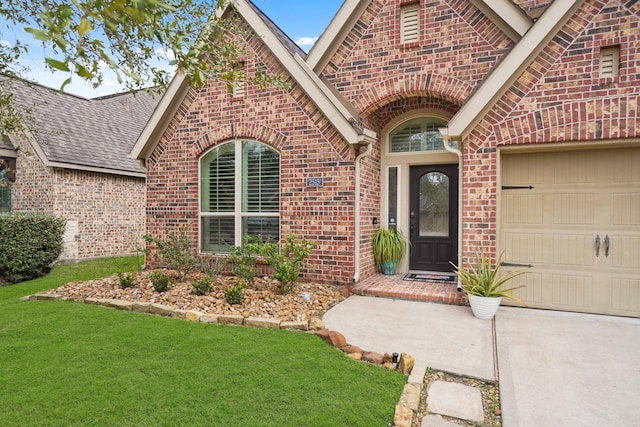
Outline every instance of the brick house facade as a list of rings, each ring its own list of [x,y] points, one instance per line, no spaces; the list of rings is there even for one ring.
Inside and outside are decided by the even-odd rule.
[[[157,236],[178,225],[185,226],[203,254],[225,253],[225,245],[237,244],[243,232],[259,233],[250,224],[277,218],[276,237],[292,233],[320,244],[307,263],[304,279],[345,285],[375,275],[370,236],[381,226],[395,225],[411,239],[410,252],[399,270],[451,274],[449,262],[466,263],[484,251],[495,257],[504,251],[505,268],[528,268],[521,280],[526,286],[519,294],[531,307],[640,316],[640,168],[640,2],[583,0],[552,1],[388,0],[346,1],[308,55],[301,51],[251,2],[239,0],[222,13],[237,13],[253,35],[245,40],[251,54],[242,62],[247,75],[260,66],[289,79],[290,89],[245,85],[242,91],[229,91],[225,84],[214,79],[198,91],[177,75],[131,153],[147,162],[147,230]],[[250,208],[252,201],[265,202],[250,192],[252,155],[244,142],[256,143],[279,159],[278,210]],[[212,206],[228,196],[221,186],[234,181],[236,198],[228,207]],[[232,175],[224,175],[232,150],[245,161],[235,160]]]
[[[143,244],[145,229],[145,175],[138,162],[127,157],[130,149],[158,101],[143,91],[135,95],[130,93],[89,100],[42,86],[21,81],[2,79],[2,89],[15,95],[14,104],[24,118],[25,130],[4,137],[0,152],[4,159],[12,159],[15,166],[13,181],[10,185],[11,198],[6,210],[14,212],[38,212],[52,214],[67,220],[61,260],[75,260],[135,253]]]

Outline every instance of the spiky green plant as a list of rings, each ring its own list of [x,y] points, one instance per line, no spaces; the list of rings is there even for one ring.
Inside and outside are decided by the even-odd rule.
[[[504,251],[499,257],[494,267],[490,257],[484,252],[480,257],[480,262],[478,266],[470,265],[468,269],[465,269],[452,263],[455,273],[460,279],[462,289],[469,294],[478,296],[494,298],[502,297],[513,300],[521,304],[525,305],[524,301],[516,297],[511,292],[525,285],[521,285],[505,289],[500,289],[501,286],[510,280],[525,273],[522,271],[515,271],[502,275],[500,274],[500,270],[502,259]]]
[[[380,269],[383,262],[395,261],[400,262],[405,256],[407,243],[406,239],[400,230],[396,229],[389,229],[382,227],[377,231],[375,232],[372,238],[372,243],[375,263],[378,269]]]

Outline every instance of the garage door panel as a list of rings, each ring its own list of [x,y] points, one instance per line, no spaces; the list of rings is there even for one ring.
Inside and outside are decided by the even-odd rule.
[[[614,310],[635,313],[640,313],[640,279],[618,278],[612,279],[611,295],[612,307]]]
[[[509,200],[507,203],[508,208],[505,214],[505,221],[510,224],[519,225],[538,225],[543,223],[543,206],[544,206],[542,194],[511,194],[506,196]]]
[[[566,275],[556,274],[552,276],[553,304],[561,306],[566,306],[584,308],[592,307],[594,300],[593,278],[588,276]]]
[[[592,193],[562,193],[553,195],[553,224],[577,224],[582,225],[594,223],[595,213],[595,195]]]
[[[504,261],[514,264],[531,265],[524,276],[514,279],[513,284],[523,283],[526,287],[515,292],[529,307],[640,317],[640,147],[609,149],[536,153],[508,154],[503,156],[499,248],[505,251]],[[605,237],[609,238],[609,253],[607,257],[605,246]],[[596,245],[596,236],[600,237],[600,246]],[[506,300],[508,305],[517,305]],[[517,269],[509,267],[506,271]]]
[[[566,266],[592,267],[594,260],[595,244],[595,240],[592,235],[578,234],[554,234],[553,239],[553,265]]]
[[[613,234],[610,241],[610,249],[611,263],[614,268],[631,269],[636,269],[640,268],[640,236],[629,236]]]
[[[613,197],[614,208],[613,213],[613,225],[640,225],[640,193],[615,193]]]
[[[507,233],[505,237],[505,251],[509,257],[504,259],[505,262],[518,263],[529,263],[534,262],[539,263],[543,261],[543,255],[545,247],[544,236],[542,233]]]

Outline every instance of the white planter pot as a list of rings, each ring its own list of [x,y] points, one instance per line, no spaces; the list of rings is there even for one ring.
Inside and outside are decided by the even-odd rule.
[[[502,297],[494,298],[484,297],[468,294],[468,297],[471,307],[474,316],[480,319],[488,320],[493,318],[501,302]]]

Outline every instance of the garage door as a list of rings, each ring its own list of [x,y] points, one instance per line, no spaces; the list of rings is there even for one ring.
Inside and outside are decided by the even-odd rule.
[[[515,293],[530,307],[582,312],[640,317],[640,148],[608,149],[538,153],[504,154],[502,158],[500,225],[499,248],[504,251],[505,270],[524,269],[527,273],[515,280],[526,286]]]

